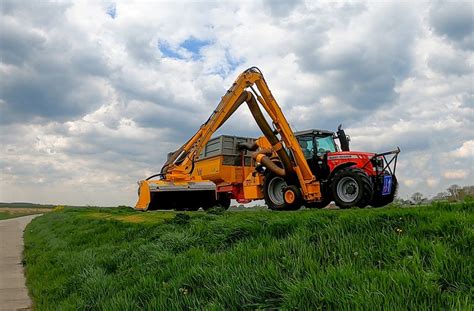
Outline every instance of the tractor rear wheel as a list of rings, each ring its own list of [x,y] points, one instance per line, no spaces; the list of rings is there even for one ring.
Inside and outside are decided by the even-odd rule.
[[[392,186],[391,191],[390,193],[386,195],[382,195],[380,191],[376,193],[374,193],[374,195],[370,204],[372,207],[381,207],[389,204],[392,203],[396,195],[398,187],[398,183],[396,178],[393,174],[392,177]]]
[[[273,173],[273,172],[269,172],[265,175],[263,188],[265,202],[269,209],[276,210],[294,210],[299,208],[301,203],[300,199],[301,195],[298,188],[294,186],[289,186],[284,178]],[[286,200],[290,200],[291,203],[286,202]]]
[[[371,202],[373,195],[373,186],[369,176],[362,170],[358,168],[343,168],[334,175],[330,184],[330,190],[337,206],[341,208],[349,208],[355,206],[362,208],[366,206]]]

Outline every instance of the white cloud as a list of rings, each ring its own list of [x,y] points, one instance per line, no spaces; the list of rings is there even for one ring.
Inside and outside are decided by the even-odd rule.
[[[464,179],[469,175],[470,171],[471,170],[468,169],[464,170],[455,170],[445,171],[443,174],[444,177],[448,179]]]
[[[470,140],[463,143],[462,146],[455,150],[451,152],[451,155],[457,158],[473,158],[474,156],[474,140]]]
[[[472,176],[464,168],[472,163],[474,109],[472,104],[473,56],[469,49],[472,36],[467,11],[457,20],[460,5],[387,2],[359,2],[355,3],[298,1],[288,5],[275,1],[195,2],[184,3],[130,1],[116,3],[115,18],[108,13],[110,2],[82,2],[72,3],[3,1],[1,6],[0,61],[0,142],[0,201],[26,201],[79,204],[133,204],[135,197],[135,181],[159,170],[168,152],[178,147],[205,121],[235,77],[245,68],[256,65],[262,69],[275,97],[295,129],[318,128],[334,129],[342,122],[351,136],[353,148],[368,151],[385,151],[400,146],[401,150],[397,172],[403,197],[416,191],[434,195],[450,181],[474,183]],[[242,107],[219,133],[254,136],[261,135],[246,108]],[[193,40],[201,45],[195,49],[183,44]]]

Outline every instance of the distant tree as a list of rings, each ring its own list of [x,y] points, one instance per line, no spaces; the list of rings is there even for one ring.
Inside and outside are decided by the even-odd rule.
[[[474,186],[466,186],[462,188],[459,193],[459,199],[463,201],[472,201],[474,198]]]
[[[433,201],[438,201],[447,200],[447,199],[449,196],[450,195],[446,192],[440,192],[433,197]]]
[[[461,189],[460,185],[454,184],[447,188],[448,194],[449,192],[449,197],[450,201],[458,201],[459,199],[459,193]]]
[[[416,204],[421,204],[421,203],[423,200],[423,194],[419,192],[415,192],[411,197],[412,201]]]

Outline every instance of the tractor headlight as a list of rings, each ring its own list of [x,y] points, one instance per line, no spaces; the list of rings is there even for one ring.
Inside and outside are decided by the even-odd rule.
[[[374,168],[375,169],[378,171],[382,171],[384,167],[384,161],[382,157],[376,157],[378,158],[374,158],[372,161]]]

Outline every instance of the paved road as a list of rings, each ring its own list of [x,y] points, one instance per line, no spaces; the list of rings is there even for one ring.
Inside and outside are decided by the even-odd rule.
[[[30,310],[31,306],[31,300],[26,289],[23,268],[21,261],[23,248],[23,232],[27,224],[34,218],[41,215],[30,215],[21,217],[10,219],[0,221],[0,310]]]

